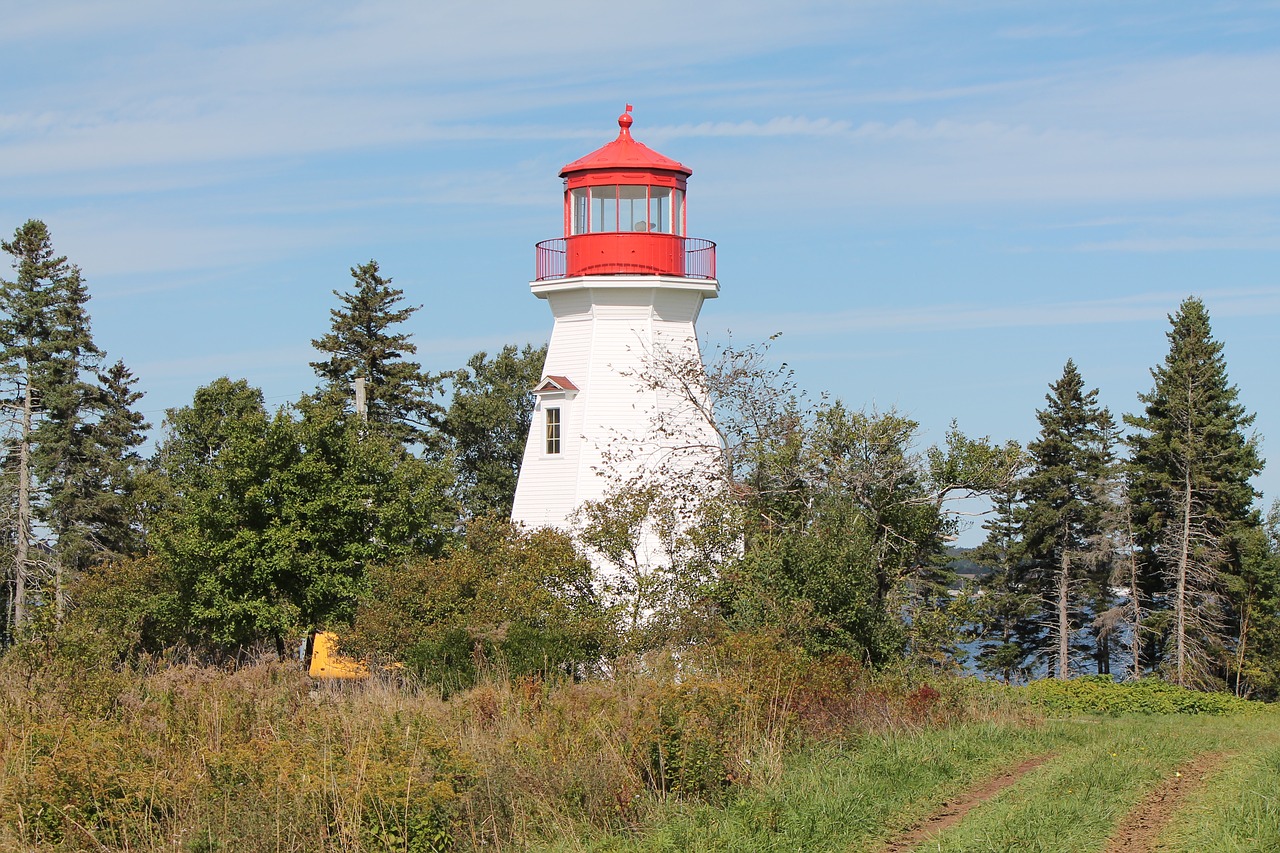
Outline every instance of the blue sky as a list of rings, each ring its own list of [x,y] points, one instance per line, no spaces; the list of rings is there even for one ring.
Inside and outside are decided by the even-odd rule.
[[[1269,500],[1280,496],[1280,336],[1280,4],[1272,2],[719,2],[587,3],[227,0],[216,4],[54,1],[5,9],[0,48],[0,232],[39,217],[89,281],[97,342],[138,374],[152,421],[218,376],[245,377],[282,405],[314,387],[310,340],[322,334],[350,267],[374,258],[421,309],[411,325],[425,366],[451,370],[476,351],[548,337],[550,312],[528,292],[535,242],[561,233],[560,167],[612,139],[623,103],[635,104],[635,138],[690,166],[689,233],[717,241],[722,296],[704,309],[699,328],[706,340],[752,341],[782,332],[774,350],[811,392],[826,390],[850,404],[909,412],[935,442],[953,417],[967,433],[1026,441],[1036,434],[1034,411],[1069,356],[1116,414],[1134,411],[1166,349],[1167,316],[1191,293],[1206,300],[1231,373],[1275,463],[1257,483]]]

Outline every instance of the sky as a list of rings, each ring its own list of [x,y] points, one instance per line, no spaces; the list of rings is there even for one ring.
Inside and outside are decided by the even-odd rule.
[[[690,167],[688,233],[717,242],[721,297],[704,307],[698,326],[706,347],[768,339],[802,387],[862,408],[901,411],[921,423],[921,447],[940,440],[953,419],[966,434],[1030,441],[1046,391],[1070,357],[1113,414],[1135,413],[1167,348],[1168,317],[1188,295],[1202,298],[1271,467],[1255,483],[1267,503],[1280,496],[1280,133],[1280,2],[943,2],[831,0],[651,0],[647,3],[253,0],[188,5],[160,0],[6,3],[0,34],[0,234],[39,218],[88,282],[95,341],[136,373],[152,423],[220,375],[247,379],[280,406],[315,388],[311,340],[324,333],[353,267],[373,258],[419,310],[407,325],[428,370],[454,370],[477,351],[549,338],[551,315],[529,291],[536,241],[562,236],[561,166],[614,139],[623,104],[634,103],[633,137]],[[977,521],[960,543],[981,540]]]

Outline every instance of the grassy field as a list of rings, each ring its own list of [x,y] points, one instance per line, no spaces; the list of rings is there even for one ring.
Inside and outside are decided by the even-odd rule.
[[[1161,836],[1164,851],[1280,851],[1280,719],[1273,715],[1213,717],[1125,715],[1048,721],[1038,726],[962,726],[913,734],[876,737],[841,749],[815,749],[793,757],[776,782],[751,789],[723,808],[700,805],[674,805],[662,817],[635,834],[561,840],[544,848],[559,851],[874,851],[977,783],[1033,754],[1050,758],[1002,792],[976,806],[961,823],[913,849],[951,851],[1034,851],[1070,853],[1105,849],[1119,821],[1150,791],[1200,753],[1228,751],[1226,762],[1189,801]]]
[[[956,679],[868,672],[847,659],[807,660],[760,642],[699,658],[651,659],[608,680],[575,684],[494,678],[448,699],[393,683],[316,684],[288,665],[259,665],[232,671],[174,664],[127,671],[79,668],[54,656],[8,654],[0,664],[0,851],[406,851],[410,853],[486,850],[623,851],[1104,850],[1135,813],[1156,813],[1145,798],[1188,775],[1157,831],[1167,850],[1280,851],[1280,717],[1269,709],[1150,684],[1124,688],[1092,680],[1013,691]],[[906,832],[1032,756],[1044,761],[992,796],[978,798],[963,818],[907,846]]]

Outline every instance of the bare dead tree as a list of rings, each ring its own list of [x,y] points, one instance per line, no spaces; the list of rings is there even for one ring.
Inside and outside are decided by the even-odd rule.
[[[1183,490],[1178,496],[1179,517],[1176,524],[1169,525],[1161,553],[1161,568],[1172,590],[1173,627],[1170,638],[1173,678],[1179,686],[1210,687],[1212,670],[1211,639],[1220,633],[1224,621],[1218,589],[1219,569],[1225,555],[1218,538],[1213,532],[1210,519],[1200,506],[1189,476],[1184,479]]]

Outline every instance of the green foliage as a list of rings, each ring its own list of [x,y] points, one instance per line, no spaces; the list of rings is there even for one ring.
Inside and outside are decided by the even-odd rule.
[[[718,570],[740,554],[741,516],[737,506],[720,494],[705,491],[694,496],[685,489],[686,483],[628,483],[612,489],[599,501],[586,501],[579,511],[578,540],[610,568],[601,584],[606,602],[617,608],[626,621],[626,645],[632,650],[656,648],[672,642],[688,642],[706,636],[716,618],[709,610],[710,586]]]
[[[970,553],[971,559],[990,570],[977,581],[975,589],[966,590],[972,619],[971,632],[979,644],[975,662],[978,671],[1007,683],[1016,683],[1030,678],[1034,659],[1041,651],[1044,639],[1044,627],[1039,617],[1043,609],[1043,603],[1030,566],[1018,554],[1018,527],[1014,519],[1014,509],[1018,499],[1016,482],[993,495],[993,514],[983,526],[988,531],[985,541]]]
[[[984,582],[991,601],[981,603],[1000,638],[993,646],[988,639],[988,664],[1010,675],[1025,666],[1025,659],[1046,651],[1054,673],[1065,679],[1071,672],[1071,654],[1088,615],[1101,613],[1112,605],[1108,584],[1112,571],[1111,539],[1108,535],[1117,476],[1115,468],[1115,424],[1109,412],[1097,403],[1097,389],[1087,391],[1074,362],[1068,359],[1061,377],[1050,386],[1045,408],[1036,412],[1041,432],[1027,447],[1029,467],[999,505],[1004,517],[991,527],[986,554],[996,558],[990,565],[996,572]],[[1102,642],[1097,647],[1098,671],[1109,672],[1110,653]],[[1045,637],[1040,626],[1049,627]]]
[[[1170,319],[1173,328],[1167,333],[1170,348],[1163,364],[1152,370],[1153,390],[1138,396],[1145,408],[1142,415],[1127,415],[1124,420],[1136,431],[1130,436],[1132,481],[1131,494],[1140,542],[1150,553],[1158,546],[1163,529],[1179,516],[1177,502],[1187,476],[1219,533],[1256,518],[1251,509],[1256,494],[1248,480],[1263,468],[1256,439],[1245,432],[1255,420],[1238,401],[1238,389],[1228,381],[1222,343],[1213,338],[1207,311],[1202,301],[1188,297]]]
[[[1232,537],[1233,549],[1238,558],[1239,571],[1224,576],[1224,586],[1234,604],[1236,614],[1233,659],[1228,666],[1236,695],[1275,700],[1280,694],[1280,499],[1272,505],[1263,526],[1257,527],[1247,526]]]
[[[549,529],[528,533],[513,527],[509,522],[486,516],[470,521],[463,543],[439,557],[421,557],[382,563],[370,568],[370,593],[361,600],[352,630],[343,634],[343,648],[381,663],[403,662],[427,683],[449,692],[472,686],[487,669],[495,667],[514,676],[531,674],[572,676],[595,665],[607,651],[614,630],[611,616],[601,605],[592,587],[592,569],[566,535]]]
[[[181,599],[178,578],[161,559],[154,555],[145,557],[121,559],[101,564],[81,575],[70,593],[75,606],[68,618],[64,634],[91,637],[102,654],[102,665],[113,666],[161,654],[184,639],[184,615],[179,603]]]
[[[546,354],[546,344],[541,347],[507,345],[490,360],[485,352],[474,354],[465,368],[452,372],[452,399],[443,421],[443,429],[453,443],[464,507],[469,515],[493,514],[509,516],[534,408],[531,390],[539,381]]]
[[[815,653],[847,650],[878,664],[900,655],[906,641],[902,624],[886,606],[870,554],[874,545],[874,532],[868,530],[861,515],[853,512],[828,512],[819,517],[803,535],[779,535],[759,542],[724,573],[719,592],[730,626],[740,629],[774,626]]]
[[[1257,711],[1258,705],[1225,694],[1199,692],[1180,687],[1158,678],[1149,678],[1134,682],[1117,682],[1108,676],[1088,676],[1065,681],[1053,679],[1036,681],[1018,690],[1017,694],[1034,704],[1054,713],[1141,714],[1201,714],[1216,715]]]
[[[192,406],[168,412],[171,435],[157,453],[173,494],[157,522],[157,548],[179,583],[180,601],[192,640],[226,653],[268,638],[282,651],[285,641],[320,627],[349,620],[366,585],[365,570],[371,562],[440,551],[456,514],[446,492],[450,476],[442,464],[425,462],[406,453],[398,441],[378,433],[366,433],[363,422],[324,402],[302,401],[296,421],[284,410],[269,418],[257,389],[224,378],[198,390]]]
[[[741,560],[724,567],[719,595],[733,626],[781,626],[814,651],[845,650],[880,664],[893,659],[909,647],[917,653],[945,659],[954,654],[957,625],[946,614],[951,575],[945,568],[943,541],[955,528],[955,518],[945,510],[949,498],[988,491],[1007,481],[1021,458],[1017,445],[998,447],[985,440],[968,439],[953,427],[944,446],[920,454],[913,449],[919,424],[894,412],[882,414],[851,411],[838,403],[817,407],[811,425],[792,419],[784,439],[767,448],[756,446],[758,466],[739,487],[746,524],[746,549]]]

